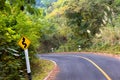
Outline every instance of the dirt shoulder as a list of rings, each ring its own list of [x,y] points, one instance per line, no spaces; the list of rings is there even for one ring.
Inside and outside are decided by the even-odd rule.
[[[53,69],[44,80],[55,80],[56,78],[57,73],[58,75],[59,69],[59,68],[55,62],[54,64],[54,68]]]

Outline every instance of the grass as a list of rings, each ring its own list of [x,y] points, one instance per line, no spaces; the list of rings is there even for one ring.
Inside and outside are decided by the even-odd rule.
[[[38,59],[33,61],[35,62],[32,64],[33,69],[32,72],[33,75],[32,76],[33,80],[44,80],[44,79],[54,67],[54,64],[50,61],[46,60],[42,60]]]

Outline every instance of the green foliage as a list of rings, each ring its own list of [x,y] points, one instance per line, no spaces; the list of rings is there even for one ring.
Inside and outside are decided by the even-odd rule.
[[[58,0],[58,1],[53,3],[47,10],[48,11],[46,17],[52,24],[52,25],[55,29],[55,35],[57,35],[56,40],[57,38],[57,43],[53,38],[53,33],[49,34],[51,37],[47,43],[48,43],[48,45],[58,44],[57,47],[58,50],[56,51],[71,51],[71,50],[70,46],[74,45],[72,48],[73,51],[77,50],[78,47],[76,46],[81,45],[82,49],[90,48],[90,46],[94,45],[94,38],[102,32],[100,31],[102,27],[109,27],[107,26],[115,27],[119,25],[119,11],[120,13],[119,6],[119,0],[83,0]],[[64,36],[65,40],[64,39],[62,43],[62,39],[60,36]],[[110,31],[114,31],[114,29],[113,29]],[[110,43],[107,45],[111,45]],[[52,46],[48,49],[50,50],[50,49]],[[110,33],[111,34],[109,31],[108,34]],[[53,40],[54,42],[54,43],[52,42]],[[115,34],[114,32],[113,34]],[[105,36],[107,36],[106,34]],[[111,38],[110,39],[111,41]],[[99,45],[99,42],[98,43]]]
[[[54,51],[56,51],[60,52],[61,51],[78,51],[78,46],[81,46],[82,49],[92,49],[97,51],[98,50],[102,50],[119,51],[119,39],[120,41],[119,33],[120,33],[119,29],[120,23],[119,25],[120,19],[120,1],[118,0],[65,0],[58,0],[57,2],[51,3],[54,1],[46,0],[42,0],[44,4],[46,4],[45,8],[43,9],[39,9],[35,7],[35,0],[0,0],[0,61],[1,59],[0,66],[0,79],[11,80],[15,79],[20,80],[24,78],[25,72],[25,66],[24,55],[23,51],[17,44],[18,40],[22,37],[20,36],[25,36],[29,38],[31,42],[29,49],[30,56],[30,60],[34,66],[34,59],[33,61],[34,55],[34,54],[38,49],[40,53],[41,52],[51,52],[53,47]]]
[[[41,34],[42,32],[41,40],[40,38],[41,46],[39,48],[40,51],[43,52],[51,52],[51,48],[55,48],[58,49],[59,45],[67,39],[62,35],[61,36],[59,32],[57,32],[57,28],[55,27],[53,26],[55,25],[48,25],[50,26],[46,26],[43,28],[42,29]]]
[[[3,80],[11,80],[15,79],[20,80],[23,78],[24,74],[23,72],[25,71],[24,69],[25,67],[24,66],[25,62],[24,64],[24,59],[21,58],[18,52],[13,49],[7,48],[7,49],[2,47],[2,49],[0,51],[1,51],[0,58],[1,62],[0,63],[1,66],[0,67],[1,71],[0,69],[1,73],[0,71],[0,79]]]
[[[120,48],[119,46],[120,42],[119,43],[120,38],[119,34],[120,34],[119,28],[120,30],[119,25],[118,23],[120,19],[119,20],[119,15],[116,20],[115,18],[115,22],[114,20],[115,24],[115,27],[112,27],[112,26],[108,24],[107,27],[101,28],[100,31],[102,31],[98,34],[96,34],[96,38],[95,36],[93,40],[93,45],[91,46],[91,50],[102,51],[100,50],[104,51],[116,53],[118,53],[120,51],[119,47]]]
[[[112,12],[106,8],[110,8],[109,5],[109,4],[102,3],[101,5],[100,1],[98,4],[98,2],[93,0],[94,1],[88,1],[90,0],[86,1],[85,1],[81,3],[80,1],[76,2],[73,4],[70,3],[69,5],[70,7],[66,10],[65,14],[66,12],[66,17],[69,18],[68,23],[68,25],[73,27],[75,24],[76,26],[77,27],[73,28],[74,30],[78,35],[83,35],[83,37],[81,36],[81,38],[84,38],[91,40],[90,39],[88,35],[87,30],[90,30],[91,35],[93,36],[97,33],[99,32],[99,27],[100,29],[101,25],[106,25],[108,20],[112,15],[111,14]],[[105,19],[104,21],[104,17],[105,15]]]
[[[40,31],[42,26],[44,25],[42,21],[43,19],[43,14],[42,16],[43,10],[41,9],[34,9],[34,5],[33,7],[32,3],[27,2],[27,3],[23,0],[22,1],[18,0],[2,0],[0,1],[4,1],[4,2],[1,8],[0,6],[0,62],[0,80],[23,80],[25,79],[26,67],[25,63],[25,59],[23,51],[17,44],[18,41],[23,35],[29,38],[31,42],[31,44],[29,50],[30,58],[30,62],[34,57],[34,55],[36,50],[39,45],[39,41],[38,40],[40,37]],[[26,7],[28,9],[25,9],[21,9],[21,6]],[[32,10],[26,10],[29,9],[32,8]],[[18,4],[16,4],[16,1],[17,1]],[[29,6],[29,7],[26,6],[30,5]],[[31,12],[32,11],[32,14]]]

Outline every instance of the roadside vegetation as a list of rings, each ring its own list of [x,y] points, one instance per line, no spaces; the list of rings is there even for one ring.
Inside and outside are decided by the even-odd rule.
[[[41,42],[42,46],[40,46],[40,52],[42,49],[42,52],[49,52],[53,51],[51,50],[52,48],[54,52],[62,52],[79,51],[79,46],[81,49],[81,51],[85,51],[100,52],[112,53],[119,54],[120,49],[119,44],[120,46],[120,39],[119,32],[120,34],[119,28],[120,30],[120,23],[119,25],[120,19],[120,1],[118,0],[76,0],[59,0],[56,2],[52,3],[52,5],[49,4],[49,6],[46,11],[46,19],[52,23],[52,25],[49,30],[51,29],[55,31],[48,35],[47,34],[45,35],[46,37],[42,38],[43,42]],[[49,0],[44,0],[47,1]]]
[[[33,75],[37,78],[36,76],[41,72],[40,79],[42,78],[44,74],[43,71],[45,71],[52,68],[51,62],[47,61],[48,62],[39,60],[35,57],[36,53],[62,52],[70,52],[83,51],[102,52],[118,54],[120,54],[120,0],[0,0],[0,80],[25,80],[26,76],[26,67],[24,53],[22,49],[17,45],[17,43],[22,36],[26,36],[31,42],[29,49],[30,60],[32,65],[31,67],[33,71]],[[36,70],[35,70],[37,67],[38,71],[38,74]]]
[[[52,63],[51,61],[43,60],[38,59],[40,60],[36,59],[35,59],[33,64],[31,65],[34,67],[32,71],[32,75],[33,73],[32,78],[34,80],[44,80],[49,74],[52,70],[53,68],[54,70],[54,65],[55,67],[54,63]]]
[[[26,72],[26,67],[24,51],[19,47],[17,43],[22,36],[26,36],[31,42],[29,49],[29,53],[30,59],[31,64],[35,64],[34,58],[35,60],[35,55],[37,52],[37,47],[40,45],[39,40],[42,34],[43,28],[46,26],[44,25],[49,26],[44,18],[43,13],[43,9],[41,9],[35,8],[35,0],[0,0],[0,80],[25,80],[26,76],[27,76]],[[31,69],[33,69],[35,68],[31,66]],[[40,65],[43,67],[46,67],[42,65]]]

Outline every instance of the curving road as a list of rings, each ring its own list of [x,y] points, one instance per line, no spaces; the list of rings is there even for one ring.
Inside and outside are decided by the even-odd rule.
[[[108,57],[92,54],[41,54],[43,55],[38,55],[39,57],[43,59],[52,60],[56,62],[59,67],[60,71],[56,77],[56,80],[120,80],[120,60],[114,58]]]

